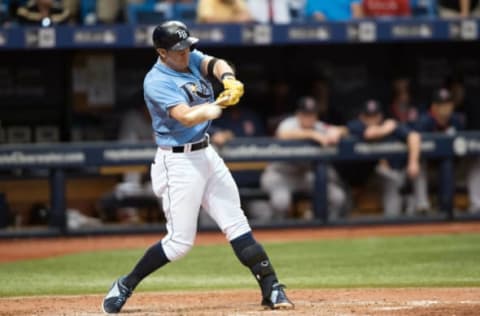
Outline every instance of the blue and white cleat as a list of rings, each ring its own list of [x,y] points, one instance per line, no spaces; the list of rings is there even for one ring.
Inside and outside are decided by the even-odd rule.
[[[269,298],[263,298],[262,303],[261,303],[264,307],[272,309],[292,309],[294,308],[294,304],[288,299],[284,291],[285,286],[282,284],[277,283],[272,286],[272,291]]]
[[[123,306],[131,295],[132,294],[132,290],[123,284],[123,277],[121,277],[113,283],[113,284],[103,301],[102,308],[105,314],[110,314],[119,313]]]

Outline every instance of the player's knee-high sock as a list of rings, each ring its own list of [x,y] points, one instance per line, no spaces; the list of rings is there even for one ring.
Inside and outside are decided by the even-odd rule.
[[[278,282],[275,272],[264,249],[253,237],[252,233],[250,232],[236,238],[230,242],[236,255],[243,265],[247,266],[251,271],[257,280],[261,288],[263,297],[266,298],[270,296],[272,285]]]
[[[123,282],[125,285],[131,289],[134,289],[138,284],[142,280],[151,273],[169,262],[168,258],[166,256],[162,246],[161,242],[159,242],[148,249],[144,255],[138,262],[134,268],[131,273],[126,276]]]

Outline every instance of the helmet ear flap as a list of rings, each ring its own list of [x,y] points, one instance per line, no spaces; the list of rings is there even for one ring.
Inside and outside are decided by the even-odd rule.
[[[197,43],[193,44],[190,46],[190,50],[191,52],[196,49],[197,44],[195,44]]]

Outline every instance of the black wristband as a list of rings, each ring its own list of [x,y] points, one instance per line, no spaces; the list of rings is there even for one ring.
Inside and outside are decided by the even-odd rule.
[[[230,76],[234,78],[235,78],[235,74],[231,72],[226,72],[222,74],[221,77],[221,81],[223,81],[225,77]]]

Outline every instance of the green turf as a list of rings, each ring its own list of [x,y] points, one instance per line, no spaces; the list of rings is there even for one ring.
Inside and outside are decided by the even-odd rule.
[[[291,288],[318,288],[355,287],[480,286],[480,234],[464,234],[460,235],[441,235],[418,237],[402,237],[350,239],[265,244],[281,280]],[[104,293],[116,277],[128,271],[143,253],[145,249],[133,250],[93,252],[46,259],[0,264],[0,296],[53,294]],[[151,275],[138,288],[142,291],[219,289],[236,288],[256,288],[256,283],[245,268],[239,264],[228,244],[221,246],[197,246],[183,259],[167,266]]]

